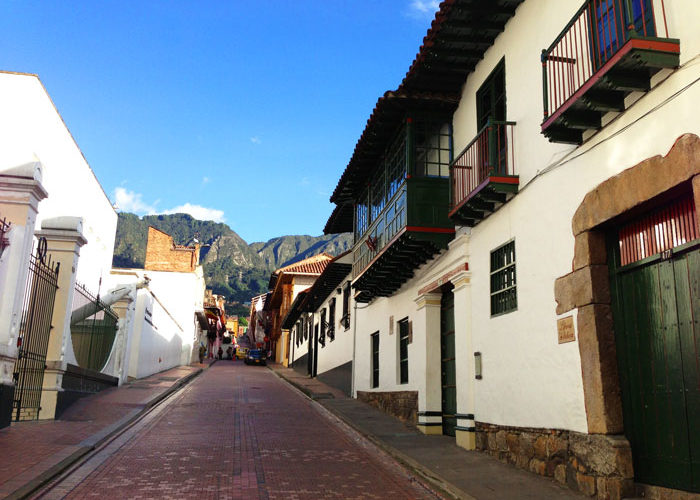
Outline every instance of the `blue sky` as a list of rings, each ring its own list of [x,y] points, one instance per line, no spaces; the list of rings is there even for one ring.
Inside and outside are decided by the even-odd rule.
[[[439,4],[433,0],[304,0],[194,1],[138,0],[102,1],[2,0],[0,11],[0,69],[38,74],[106,192],[122,210],[143,214],[187,211],[199,218],[226,222],[249,243],[285,234],[320,234],[332,208],[329,198],[380,95],[396,88],[413,60]]]

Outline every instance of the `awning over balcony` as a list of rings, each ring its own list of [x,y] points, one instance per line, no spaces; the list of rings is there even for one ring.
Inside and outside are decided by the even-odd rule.
[[[484,52],[492,45],[495,39],[504,29],[506,23],[514,16],[516,9],[524,0],[489,0],[485,1],[465,0],[446,0],[443,1],[416,57],[399,87],[399,91],[419,91],[460,92],[468,74],[472,72],[476,65],[483,57]]]
[[[354,219],[353,208],[353,203],[341,203],[335,207],[324,228],[324,234],[334,234],[348,232],[353,232],[353,223]]]
[[[352,157],[341,177],[331,197],[331,202],[338,204],[352,202],[358,197],[361,190],[366,187],[368,179],[379,164],[389,144],[408,114],[424,112],[428,112],[434,116],[444,115],[450,117],[459,103],[459,94],[430,93],[426,92],[409,94],[389,91],[381,97],[368,121],[364,131],[357,143]]]

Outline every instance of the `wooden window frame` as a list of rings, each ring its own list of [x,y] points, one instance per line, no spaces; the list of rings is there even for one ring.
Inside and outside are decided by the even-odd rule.
[[[374,389],[379,387],[379,352],[380,346],[379,331],[378,331],[370,335],[371,341],[371,357],[370,380],[370,387]]]
[[[509,313],[517,310],[517,276],[516,259],[515,240],[513,239],[500,246],[490,252],[490,305],[491,317],[494,317]],[[502,252],[506,259],[508,254],[512,254],[512,260],[501,263],[497,267],[495,261],[498,252]],[[496,299],[502,296],[506,296],[506,301],[511,294],[511,302],[499,309]],[[512,280],[512,284],[507,282]]]

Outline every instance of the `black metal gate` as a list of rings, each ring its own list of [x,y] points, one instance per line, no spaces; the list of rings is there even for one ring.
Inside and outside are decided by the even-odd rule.
[[[100,300],[99,293],[96,297],[90,293],[85,286],[76,283],[71,322],[71,335],[74,353],[79,366],[92,371],[100,371],[106,363],[111,353],[118,326],[118,316],[110,307]]]
[[[18,340],[18,356],[14,370],[15,390],[13,404],[14,419],[17,421],[38,419],[49,338],[58,279],[59,265],[46,260],[46,239],[40,238],[36,252],[30,256],[29,270],[23,304],[22,318]]]

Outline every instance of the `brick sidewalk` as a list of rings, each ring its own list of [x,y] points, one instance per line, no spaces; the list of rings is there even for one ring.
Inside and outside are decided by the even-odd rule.
[[[19,422],[0,430],[0,498],[11,497],[20,497],[65,468],[98,445],[112,434],[126,425],[163,398],[209,366],[211,360],[206,360],[203,365],[197,364],[173,368],[81,399],[67,409],[59,420]]]
[[[415,472],[433,487],[457,498],[472,499],[530,499],[534,500],[581,499],[581,495],[563,487],[553,481],[502,463],[486,454],[465,450],[456,445],[453,438],[446,436],[428,436],[375,408],[358,400],[345,396],[342,392],[328,386],[317,380],[275,363],[269,363],[270,369],[286,380],[392,456]]]

